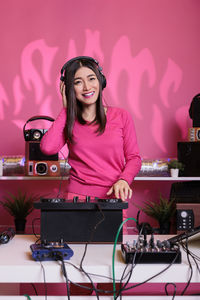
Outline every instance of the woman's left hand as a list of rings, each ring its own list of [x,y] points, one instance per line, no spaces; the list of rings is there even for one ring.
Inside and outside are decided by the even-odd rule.
[[[119,199],[120,198],[124,201],[128,199],[126,198],[131,198],[132,196],[132,190],[129,185],[125,180],[120,179],[111,187],[107,193],[108,196],[114,193],[115,197]]]

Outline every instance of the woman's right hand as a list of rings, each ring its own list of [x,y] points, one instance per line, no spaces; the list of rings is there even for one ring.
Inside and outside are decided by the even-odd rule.
[[[65,85],[63,81],[60,81],[60,90],[62,97],[63,103],[63,105],[66,109],[67,105],[67,100],[65,90]]]

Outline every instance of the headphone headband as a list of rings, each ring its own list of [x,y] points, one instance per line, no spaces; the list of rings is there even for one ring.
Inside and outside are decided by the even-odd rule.
[[[35,140],[40,141],[42,137],[46,131],[45,129],[34,129],[26,130],[26,126],[29,122],[37,120],[47,120],[51,122],[52,122],[56,121],[52,118],[48,116],[44,115],[40,115],[38,116],[34,116],[28,119],[24,125],[23,128],[23,133],[25,141],[33,141],[31,140],[37,141]],[[37,132],[37,135],[34,134]],[[39,132],[39,136],[38,134]]]
[[[77,60],[86,60],[94,62],[97,66],[102,79],[102,88],[103,90],[106,86],[106,79],[102,71],[102,67],[100,66],[98,61],[95,59],[91,57],[87,56],[77,56],[79,57],[75,57],[66,62],[63,66],[61,70],[61,75],[60,80],[63,81],[65,80],[65,77],[63,75],[64,72],[71,63]]]
[[[54,119],[48,116],[42,115],[38,116],[34,116],[28,119],[24,125],[23,130],[24,133],[25,131],[25,130],[27,123],[32,122],[30,121],[41,120],[47,120],[51,122],[56,121]]]

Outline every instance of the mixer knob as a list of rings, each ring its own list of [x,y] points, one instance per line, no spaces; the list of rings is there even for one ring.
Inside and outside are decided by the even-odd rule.
[[[86,196],[86,202],[89,203],[90,201],[90,196]]]
[[[181,217],[184,218],[186,218],[188,214],[186,211],[182,211],[181,213]]]
[[[74,196],[73,199],[73,203],[77,203],[79,198],[77,197],[79,196]]]

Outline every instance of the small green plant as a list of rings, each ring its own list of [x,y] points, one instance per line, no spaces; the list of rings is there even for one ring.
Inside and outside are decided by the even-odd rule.
[[[33,202],[39,199],[39,196],[35,195],[32,194],[28,196],[26,192],[23,192],[19,190],[16,195],[9,192],[7,196],[4,196],[5,201],[0,201],[0,203],[8,213],[14,217],[16,219],[26,219],[26,218],[33,210]]]
[[[171,169],[178,169],[182,171],[184,170],[184,164],[175,159],[173,159],[169,161],[168,163],[168,167],[169,171]]]
[[[137,207],[141,210],[146,214],[151,217],[157,220],[159,224],[164,224],[162,223],[170,222],[171,218],[174,216],[176,209],[175,204],[174,206],[174,201],[172,198],[170,201],[166,198],[162,197],[162,195],[160,195],[160,199],[158,203],[157,202],[153,202],[148,200],[144,202],[144,207]]]

